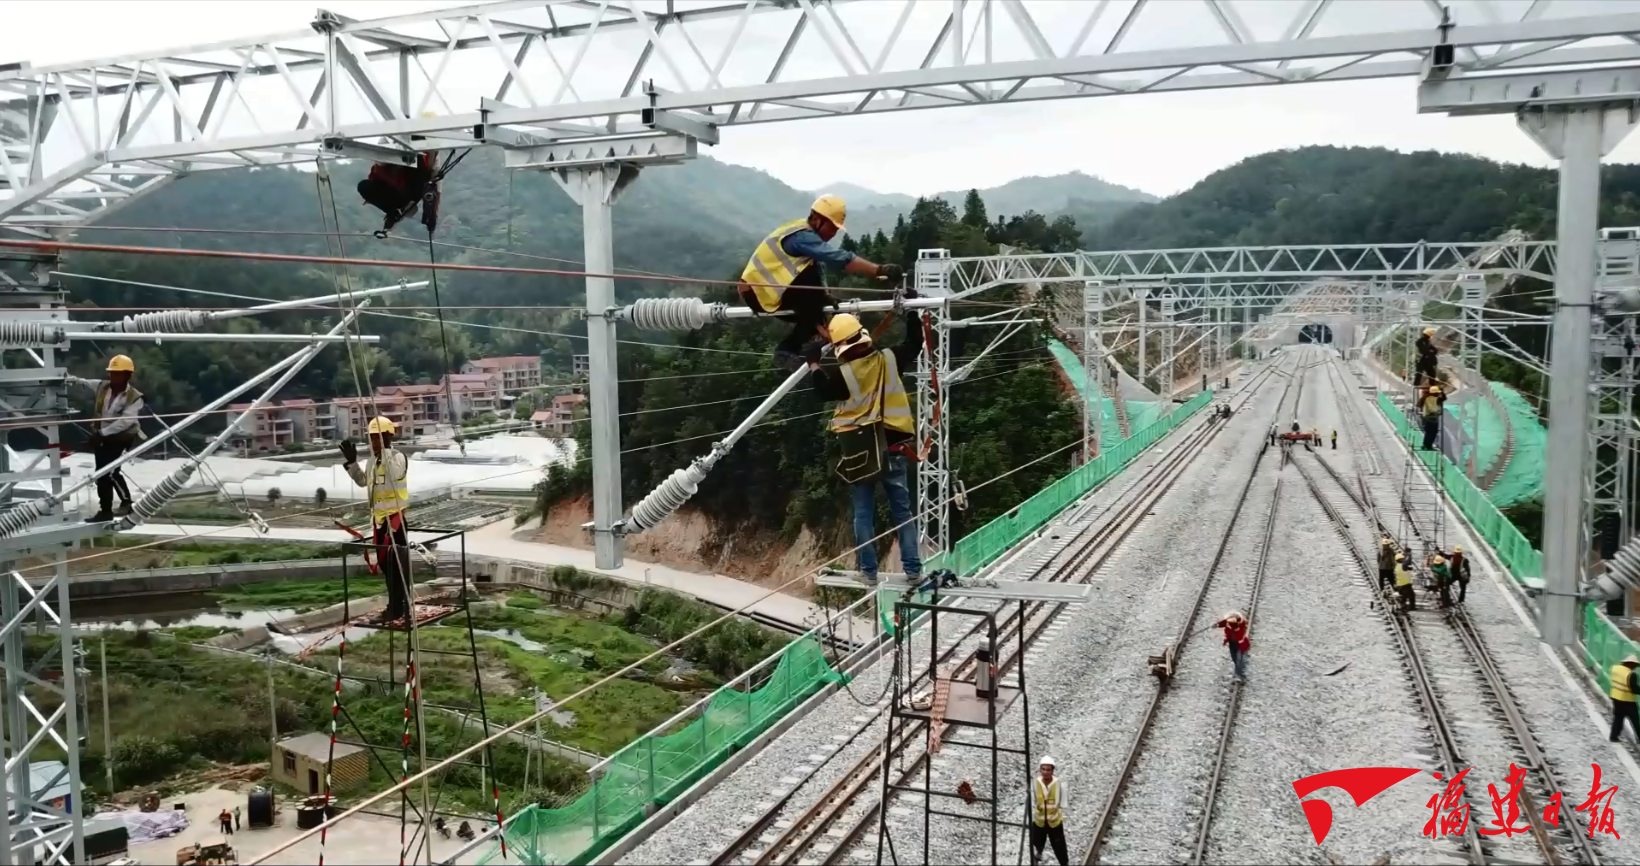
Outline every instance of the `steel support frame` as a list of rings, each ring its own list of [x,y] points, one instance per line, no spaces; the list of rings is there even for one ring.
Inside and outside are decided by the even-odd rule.
[[[50,531],[51,543],[24,538],[0,539],[0,661],[0,740],[4,749],[4,784],[0,795],[0,864],[86,863],[81,808],[84,802],[80,765],[81,716],[77,655],[69,598],[68,556],[80,541],[107,534],[107,525],[81,523],[60,504],[40,521],[37,528]],[[61,395],[67,371],[61,367],[58,344],[14,344],[0,350],[8,368],[30,369],[36,379],[0,386],[0,411],[14,419],[33,413],[55,418],[64,404]],[[38,472],[46,489],[14,483],[0,487],[0,510],[16,507],[29,499],[62,493],[67,479],[61,451],[51,447],[27,467],[13,465],[14,452],[0,441],[0,472]],[[63,296],[44,283],[0,293],[0,303],[10,312],[67,320]],[[44,786],[47,790],[66,781],[67,807],[47,802],[37,792],[31,764],[60,757],[65,769]],[[36,590],[14,566],[24,555],[50,559],[51,578]],[[50,443],[62,442],[60,426],[52,423],[29,428]]]
[[[1102,446],[1103,424],[1103,411],[1108,391],[1108,362],[1103,343],[1106,290],[1102,281],[1085,281],[1082,292],[1083,328],[1080,348],[1085,380],[1088,384],[1089,390],[1082,401],[1083,431],[1083,461],[1087,462],[1099,456]]]
[[[589,525],[593,533],[596,566],[601,569],[621,568],[624,560],[621,534],[622,506],[617,353],[615,312],[617,308],[613,278],[592,275],[614,273],[612,210],[622,190],[638,177],[639,168],[631,163],[609,162],[552,170],[553,177],[582,209],[586,284],[586,319],[589,363],[588,382],[593,474],[593,521]]]
[[[1601,558],[1611,555],[1634,535],[1636,518],[1634,503],[1635,489],[1636,450],[1640,448],[1640,431],[1634,415],[1637,377],[1640,370],[1635,358],[1639,339],[1634,315],[1614,316],[1594,315],[1591,322],[1590,491],[1589,531]],[[1632,239],[1604,239],[1600,241],[1600,271],[1595,298],[1597,306],[1621,290],[1640,284],[1640,241]]]
[[[1452,354],[1465,372],[1466,384],[1476,389],[1487,387],[1481,369],[1483,350],[1485,287],[1484,281],[1464,281],[1459,309],[1461,324],[1457,329],[1458,339],[1457,351]],[[1480,403],[1489,397],[1483,393],[1475,393],[1460,406],[1460,418],[1465,438],[1470,443],[1462,463],[1466,477],[1473,483],[1478,481],[1481,473],[1478,464],[1478,454],[1481,436],[1481,420]]]
[[[919,524],[919,535],[925,561],[937,556],[949,556],[953,545],[951,517],[954,508],[950,459],[949,433],[951,369],[950,360],[949,304],[925,309],[923,315],[928,319],[933,343],[928,349],[933,362],[916,365],[915,379],[919,425],[928,444],[927,452],[916,468],[917,497],[913,504]],[[918,295],[931,298],[949,297],[949,251],[941,249],[919,250],[913,277]],[[937,375],[940,392],[935,392],[932,381]]]

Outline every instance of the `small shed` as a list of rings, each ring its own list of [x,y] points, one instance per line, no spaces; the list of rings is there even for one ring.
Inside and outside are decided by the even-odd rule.
[[[323,794],[326,768],[330,761],[332,792],[343,792],[364,784],[369,776],[368,756],[364,747],[337,741],[333,755],[329,734],[314,732],[286,738],[275,744],[271,772],[275,780],[311,795]]]

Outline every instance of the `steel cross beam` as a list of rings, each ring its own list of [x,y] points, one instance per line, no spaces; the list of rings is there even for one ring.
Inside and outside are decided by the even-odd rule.
[[[522,140],[570,142],[597,136],[684,129],[705,142],[724,126],[940,107],[1418,75],[1440,39],[1438,4],[1348,0],[1277,4],[1238,0],[1183,4],[1128,0],[1068,4],[1051,0],[1000,0],[1005,15],[992,15],[992,4],[920,0],[675,0],[512,0],[358,22],[322,11],[308,29],[62,64],[0,63],[0,222],[71,226],[101,217],[181,174],[212,169],[306,161],[357,145],[419,149]],[[1456,0],[1446,42],[1457,47],[1456,74],[1640,61],[1640,45],[1620,37],[1640,30],[1640,13],[1618,2],[1603,8],[1561,0],[1537,0],[1524,9],[1503,0]]]

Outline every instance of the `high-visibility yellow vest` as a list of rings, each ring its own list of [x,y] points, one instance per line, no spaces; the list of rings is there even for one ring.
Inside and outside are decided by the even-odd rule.
[[[1044,784],[1039,776],[1033,783],[1034,796],[1036,808],[1033,817],[1034,824],[1039,827],[1059,827],[1062,823],[1062,816],[1060,808],[1060,786],[1058,778],[1048,784]]]
[[[915,426],[908,397],[892,350],[880,350],[840,365],[839,370],[849,390],[849,399],[838,404],[830,424],[831,432],[842,433],[880,421],[889,429],[909,434],[914,433]]]
[[[1432,395],[1425,397],[1422,409],[1422,414],[1427,418],[1439,417],[1442,407],[1438,398]]]
[[[791,234],[809,227],[806,218],[794,220],[781,224],[758,245],[743,270],[740,281],[751,285],[760,305],[765,312],[772,312],[778,309],[784,292],[804,269],[814,262],[810,257],[793,257],[786,253],[780,243]]]
[[[384,523],[388,518],[407,509],[410,499],[407,480],[408,460],[405,471],[400,477],[390,478],[388,469],[393,451],[384,449],[382,455],[373,461],[370,489],[372,516],[373,521],[378,524]]]
[[[99,433],[105,420],[113,421],[113,418],[103,419],[105,408],[112,393],[110,382],[104,381],[98,387],[95,393],[94,401],[93,416],[88,425],[92,433]],[[127,384],[125,391],[125,405],[130,406],[133,401],[141,400],[143,396],[141,392]],[[134,428],[139,439],[144,438],[139,425]]]
[[[1635,702],[1635,696],[1629,685],[1632,669],[1621,662],[1612,666],[1609,672],[1610,685],[1609,694],[1612,699],[1618,701]]]
[[[1395,582],[1397,586],[1405,586],[1413,584],[1411,571],[1400,565],[1395,566]]]

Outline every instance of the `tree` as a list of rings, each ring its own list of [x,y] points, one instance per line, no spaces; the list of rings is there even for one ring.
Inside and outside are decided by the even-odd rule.
[[[270,487],[266,495],[267,501],[270,506],[276,506],[282,495],[282,491],[277,487]]]
[[[963,215],[961,221],[963,225],[982,230],[988,226],[989,222],[986,212],[985,202],[977,189],[970,189],[965,199]]]
[[[327,500],[327,492],[324,487],[320,487],[315,490],[314,497],[314,501],[316,505],[323,506]]]
[[[513,417],[517,420],[526,420],[533,414],[534,408],[534,395],[526,392],[518,397],[514,404],[514,412]]]

